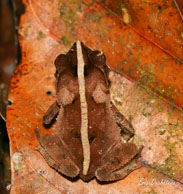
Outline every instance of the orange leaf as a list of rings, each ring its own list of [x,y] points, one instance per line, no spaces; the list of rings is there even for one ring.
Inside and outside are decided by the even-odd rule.
[[[9,100],[13,103],[7,107],[7,127],[10,140],[11,156],[12,184],[11,193],[104,193],[141,193],[145,192],[170,193],[181,193],[182,184],[173,182],[172,178],[180,182],[183,177],[182,163],[183,159],[181,152],[183,134],[182,130],[183,120],[181,113],[152,94],[147,94],[149,86],[161,94],[174,99],[177,104],[182,105],[183,99],[180,95],[183,91],[181,83],[182,79],[181,75],[182,67],[180,63],[183,49],[182,37],[183,27],[178,13],[169,1],[161,1],[156,4],[154,0],[148,1],[124,1],[123,12],[111,12],[120,1],[116,1],[113,8],[107,8],[111,1],[106,1],[102,4],[91,0],[80,1],[76,0],[48,1],[24,0],[26,7],[26,13],[22,16],[19,28],[19,39],[22,51],[22,62],[16,70],[11,81],[9,95]],[[143,167],[133,172],[123,180],[110,184],[101,185],[95,180],[86,183],[81,180],[70,181],[51,168],[36,149],[39,145],[35,132],[37,129],[41,136],[48,133],[52,133],[54,125],[48,130],[42,125],[42,118],[48,107],[55,101],[55,80],[54,76],[55,70],[53,63],[57,55],[61,53],[66,53],[70,46],[78,39],[82,41],[91,48],[103,51],[107,58],[107,64],[130,79],[134,79],[139,83],[144,85],[145,90],[123,77],[116,75],[111,75],[112,88],[111,86],[112,98],[122,113],[128,118],[132,117],[132,123],[136,131],[134,141],[138,144],[144,144],[144,149],[142,156],[143,162],[171,178],[171,180],[152,170]],[[166,184],[151,184],[154,179],[161,181],[165,179],[171,181]],[[124,11],[126,15],[125,24],[122,22]],[[172,34],[163,39],[165,32]],[[145,183],[139,182],[145,176]],[[158,6],[161,6],[161,13],[158,12]],[[162,21],[167,21],[166,26]],[[149,25],[151,29],[148,33]],[[170,94],[166,95],[167,90]]]

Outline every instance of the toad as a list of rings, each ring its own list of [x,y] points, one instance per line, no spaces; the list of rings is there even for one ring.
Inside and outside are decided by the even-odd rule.
[[[54,104],[50,106],[43,118],[44,124],[50,124],[55,117],[57,117],[55,128],[53,134],[47,134],[39,138],[40,144],[39,151],[46,160],[49,165],[65,176],[73,178],[78,177],[82,178],[85,182],[95,177],[100,181],[115,181],[123,178],[139,166],[136,161],[140,154],[142,148],[138,148],[134,143],[129,142],[130,138],[135,134],[132,126],[128,120],[120,113],[111,101],[110,96],[108,75],[110,70],[106,63],[106,57],[101,51],[90,49],[78,40],[66,54],[61,54],[56,58],[55,63],[56,71],[55,75],[56,79],[56,100]]]

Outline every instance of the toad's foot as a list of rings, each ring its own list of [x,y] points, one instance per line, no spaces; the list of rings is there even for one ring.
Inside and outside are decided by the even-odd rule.
[[[137,149],[136,145],[132,143],[119,143],[110,150],[102,160],[107,162],[103,162],[103,166],[102,166],[96,170],[95,174],[98,180],[103,181],[114,181],[122,179],[134,170],[140,167],[140,165],[136,163],[136,161],[140,155],[142,148],[142,147],[139,149]]]

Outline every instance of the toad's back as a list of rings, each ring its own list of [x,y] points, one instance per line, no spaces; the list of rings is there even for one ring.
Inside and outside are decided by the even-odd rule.
[[[100,69],[93,66],[85,69],[87,72],[85,76],[86,97],[88,112],[88,134],[90,146],[90,166],[86,177],[90,178],[94,176],[94,173],[97,167],[100,166],[102,157],[110,147],[112,145],[118,141],[120,141],[120,133],[113,133],[114,130],[119,130],[116,124],[110,108],[110,97],[106,81],[104,76]],[[58,91],[63,91],[63,88],[67,88],[69,92],[60,94],[64,98],[68,99],[70,96],[74,96],[71,103],[67,104],[63,107],[63,112],[58,115],[55,131],[56,133],[65,144],[70,155],[75,163],[80,169],[80,176],[84,176],[82,174],[83,160],[83,153],[81,141],[81,136],[80,132],[81,126],[81,117],[80,98],[78,90],[78,83],[77,78],[71,72],[66,70],[61,74],[57,84]]]

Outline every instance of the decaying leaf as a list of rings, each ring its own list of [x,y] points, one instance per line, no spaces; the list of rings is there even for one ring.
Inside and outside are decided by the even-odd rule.
[[[181,18],[176,8],[172,5],[173,1],[161,1],[157,3],[150,1],[124,1],[119,10],[126,7],[128,13],[132,18],[132,23],[124,24],[119,16],[111,12],[106,6],[110,5],[110,1],[77,1],[73,0],[61,1],[55,0],[51,1],[39,0],[24,1],[26,8],[26,12],[22,17],[19,28],[19,36],[22,52],[22,62],[16,70],[11,81],[9,93],[9,99],[12,103],[7,110],[7,125],[11,149],[11,157],[17,152],[22,154],[21,165],[25,168],[15,169],[16,163],[12,161],[12,182],[11,193],[91,193],[164,193],[182,193],[183,164],[182,143],[183,134],[182,129],[183,124],[182,109],[169,104],[150,91],[149,86],[156,91],[179,105],[183,105],[182,90],[182,67],[181,62],[182,44],[182,35],[183,27]],[[114,69],[121,72],[125,77],[115,74],[111,74],[111,87],[112,99],[123,115],[130,120],[135,130],[134,143],[145,146],[142,155],[142,162],[145,166],[133,172],[123,180],[110,184],[101,185],[95,180],[85,184],[81,179],[72,182],[50,168],[36,148],[39,144],[34,131],[39,131],[41,136],[53,132],[54,124],[48,131],[42,124],[42,117],[48,108],[55,100],[55,80],[54,76],[55,70],[53,63],[58,54],[67,52],[72,43],[80,40],[90,47],[104,52],[106,56],[108,65]],[[170,180],[165,184],[159,182],[163,180]],[[140,84],[145,85],[144,89],[138,86]]]

